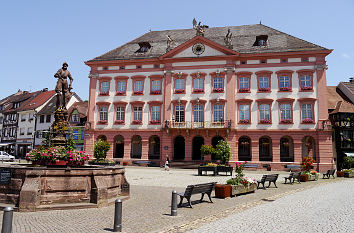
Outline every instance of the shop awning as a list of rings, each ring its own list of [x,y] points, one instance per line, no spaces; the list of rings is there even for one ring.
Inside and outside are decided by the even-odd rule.
[[[350,157],[354,157],[354,153],[352,153],[346,152],[346,154],[345,152],[346,156]]]

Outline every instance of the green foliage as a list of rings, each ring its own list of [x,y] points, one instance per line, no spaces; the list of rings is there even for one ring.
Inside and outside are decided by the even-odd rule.
[[[206,145],[202,145],[200,151],[201,149],[201,153],[205,155],[213,154],[215,149],[211,146]]]
[[[107,141],[99,139],[99,140],[95,142],[94,149],[94,157],[97,159],[102,159],[104,160],[106,158],[106,154],[110,148],[110,144]]]
[[[75,150],[75,146],[76,144],[74,138],[73,140],[72,132],[70,132],[69,135],[68,139],[66,140],[66,144],[65,149],[69,151],[73,151]]]
[[[221,160],[221,164],[226,164],[231,158],[231,149],[229,143],[223,140],[220,140],[216,146],[214,153],[215,153],[217,158]]]
[[[344,167],[350,169],[354,164],[354,157],[346,156],[348,157],[344,157],[343,162]]]

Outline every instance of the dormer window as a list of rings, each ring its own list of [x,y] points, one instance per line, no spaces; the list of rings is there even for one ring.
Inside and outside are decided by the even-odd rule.
[[[17,102],[13,104],[13,108],[15,109],[19,107],[20,107],[20,103],[18,102]]]
[[[138,43],[140,47],[136,52],[137,53],[146,53],[151,47],[150,43],[148,42],[141,42],[139,43]]]
[[[252,45],[255,46],[265,46],[267,45],[267,41],[268,37],[267,35],[259,35],[261,36],[256,36],[256,40],[254,44]]]

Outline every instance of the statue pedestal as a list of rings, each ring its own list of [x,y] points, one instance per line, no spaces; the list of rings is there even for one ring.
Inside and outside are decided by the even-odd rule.
[[[66,136],[69,129],[69,125],[67,121],[68,113],[66,109],[64,108],[60,108],[58,109],[57,109],[54,115],[55,116],[55,120],[53,124],[52,125],[52,129],[54,137],[51,140],[51,145],[55,147],[65,147],[66,143]]]

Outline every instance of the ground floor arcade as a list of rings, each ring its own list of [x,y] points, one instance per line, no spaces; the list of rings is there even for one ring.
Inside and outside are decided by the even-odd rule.
[[[225,140],[229,142],[232,152],[231,165],[237,161],[246,161],[253,164],[258,164],[260,169],[270,164],[272,170],[282,170],[286,169],[286,165],[293,164],[300,164],[303,157],[310,156],[316,161],[315,168],[321,172],[334,167],[333,160],[331,131],[301,130],[284,131],[260,130],[231,130],[227,129],[209,130],[182,130],[176,129],[167,131],[165,130],[136,130],[132,131],[94,130],[87,132],[85,140],[85,150],[89,153],[93,154],[93,148],[94,142],[100,138],[107,141],[111,144],[111,148],[107,154],[107,158],[125,162],[129,164],[135,161],[139,161],[143,160],[150,161],[156,164],[163,164],[167,156],[173,161],[203,163],[206,159],[200,152],[200,148],[203,144],[215,146],[219,140]],[[216,160],[215,156],[212,155],[212,160]]]

